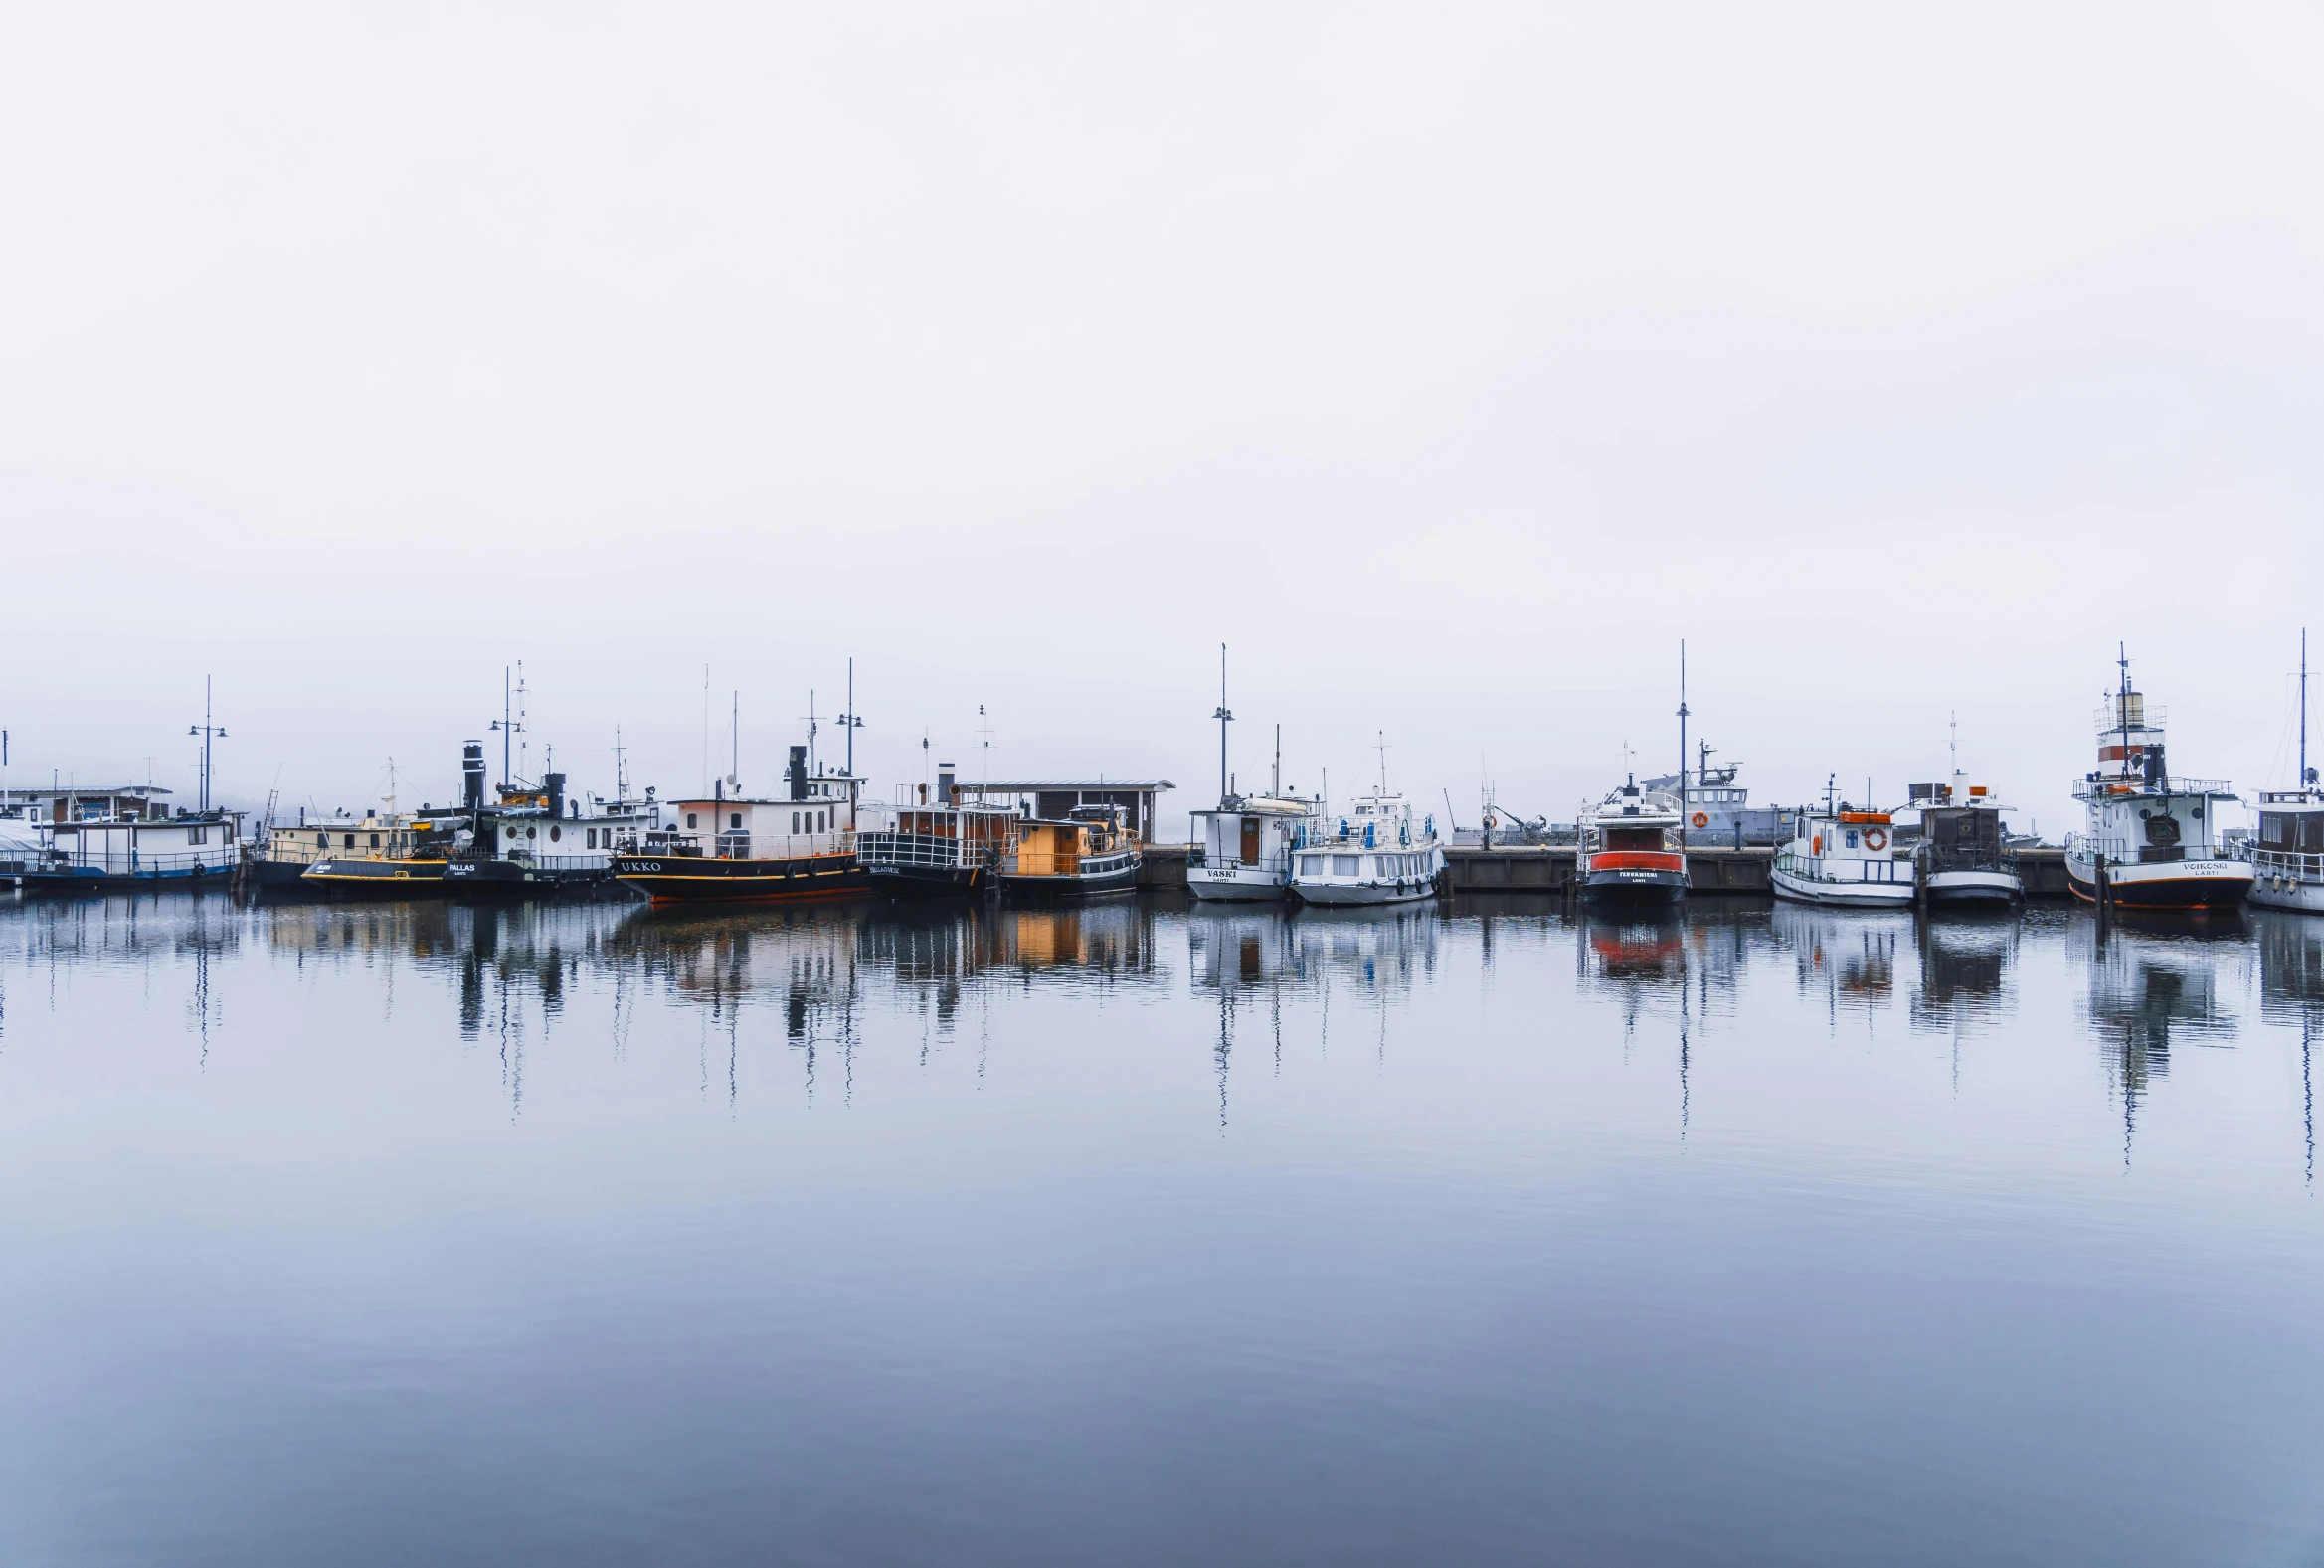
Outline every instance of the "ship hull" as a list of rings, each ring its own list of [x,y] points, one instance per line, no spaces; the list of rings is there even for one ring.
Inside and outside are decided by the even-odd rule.
[[[2324,882],[2283,875],[2271,875],[2263,871],[2253,880],[2246,901],[2253,906],[2302,913],[2324,913]]]
[[[655,905],[752,902],[762,903],[826,901],[867,896],[871,890],[869,877],[851,854],[780,859],[723,859],[676,856],[616,856],[612,872],[617,881],[647,896]]]
[[[2023,880],[2014,873],[1988,870],[1954,870],[1928,873],[1924,881],[1928,902],[1938,905],[2007,905],[2023,899]]]
[[[304,890],[333,895],[402,897],[439,897],[445,889],[447,862],[440,861],[331,860],[319,860],[307,866],[295,885]]]
[[[1195,900],[1213,902],[1282,901],[1287,895],[1286,879],[1281,871],[1248,866],[1190,867],[1187,876],[1187,891]]]
[[[999,879],[1002,890],[1012,900],[1030,903],[1069,903],[1136,892],[1139,864],[1134,862],[1120,869],[1090,876],[1070,875],[1035,875],[1003,873]]]
[[[1771,888],[1775,896],[1798,902],[1844,908],[1894,909],[1908,908],[1915,897],[1912,882],[1845,881],[1800,877],[1778,868],[1770,873]]]
[[[59,894],[70,895],[139,890],[153,891],[227,886],[231,880],[231,867],[224,866],[144,872],[106,872],[85,868],[57,871],[28,870],[14,876],[25,894]]]
[[[933,899],[978,896],[987,891],[992,884],[985,868],[964,866],[944,867],[874,864],[864,868],[870,891],[885,897],[901,900]]]
[[[1583,897],[1596,901],[1641,904],[1668,904],[1686,896],[1689,880],[1682,855],[1651,851],[1602,851],[1584,856],[1577,881]]]
[[[2131,910],[2201,912],[2234,909],[2241,904],[2254,887],[2253,869],[2243,862],[2220,860],[2193,860],[2107,866],[2107,900],[2110,907]],[[2094,904],[2098,896],[2094,864],[2068,856],[2066,863],[2070,891],[2078,900]]]
[[[1434,884],[1428,880],[1408,880],[1400,882],[1295,882],[1290,889],[1301,903],[1325,907],[1376,906],[1426,901],[1437,896]]]

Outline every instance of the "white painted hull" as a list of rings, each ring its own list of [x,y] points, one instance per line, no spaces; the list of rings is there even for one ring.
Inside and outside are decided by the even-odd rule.
[[[2324,881],[2269,875],[2263,872],[2255,878],[2247,895],[2247,902],[2253,906],[2304,913],[2324,913]]]
[[[2174,862],[2110,863],[2106,871],[2109,901],[2120,908],[2166,911],[2234,908],[2243,902],[2253,887],[2255,873],[2248,863],[2219,859],[2189,860]],[[2095,902],[2095,865],[2091,860],[2069,853],[2065,860],[2070,890],[2084,902]]]
[[[1187,890],[1196,900],[1246,902],[1283,900],[1287,892],[1285,875],[1281,871],[1245,866],[1223,867],[1196,866],[1188,869]]]
[[[1929,873],[1926,878],[1927,897],[1932,904],[1995,904],[2016,902],[2024,896],[2023,880],[2012,872],[1952,870]]]
[[[1914,889],[1912,882],[1873,882],[1828,880],[1799,877],[1781,869],[1771,871],[1771,885],[1776,896],[1800,902],[1835,907],[1882,909],[1908,908],[1913,901]]]
[[[1433,883],[1408,881],[1401,883],[1322,882],[1294,882],[1290,890],[1300,902],[1328,907],[1374,906],[1425,901],[1436,896]]]

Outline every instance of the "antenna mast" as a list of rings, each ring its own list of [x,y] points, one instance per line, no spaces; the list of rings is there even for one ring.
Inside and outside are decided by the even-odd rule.
[[[1281,727],[1279,722],[1275,727],[1275,744],[1271,795],[1279,798],[1282,794],[1281,772]]]
[[[2307,788],[2309,782],[2306,760],[2307,738],[2307,717],[2308,711],[2307,692],[2306,635],[2304,626],[2301,632],[2299,743],[2299,765],[2298,785],[2303,791]]]
[[[1687,729],[1689,710],[1686,698],[1687,671],[1686,642],[1682,638],[1680,647],[1681,663],[1680,676],[1681,704],[1677,714],[1679,721],[1679,747],[1681,766],[1679,773],[1679,797],[1681,808],[1680,834],[1682,846],[1686,843],[1689,799],[1688,784],[1688,750]]]
[[[1220,805],[1225,808],[1229,798],[1227,724],[1234,718],[1227,705],[1227,645],[1221,642],[1221,702],[1213,716],[1220,723]]]

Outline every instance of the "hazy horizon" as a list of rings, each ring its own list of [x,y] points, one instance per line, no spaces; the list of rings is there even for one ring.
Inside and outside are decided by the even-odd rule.
[[[768,790],[807,712],[836,713],[855,658],[859,765],[879,798],[941,759],[975,777],[985,705],[994,774],[1166,776],[1165,828],[1216,794],[1218,644],[1230,645],[1233,768],[1261,782],[1281,723],[1287,784],[1347,792],[1385,732],[1391,783],[1471,826],[1485,782],[1511,809],[1562,819],[1622,777],[1676,766],[1679,640],[1688,641],[1691,724],[1765,804],[1943,776],[1956,714],[1962,766],[2056,839],[2119,642],[2172,725],[2172,768],[2254,789],[2288,784],[2319,476],[2324,17],[2313,9],[1674,12],[1005,6],[966,12],[21,8],[0,25],[0,514],[17,568],[0,707],[13,784],[154,782],[191,796],[205,674],[216,676],[218,794],[330,809],[379,799],[391,756],[409,802],[453,791],[460,748],[500,715],[502,667],[525,661],[532,741],[589,790],[610,789],[618,725],[638,786],[700,787],[705,664],[717,771],[739,689],[744,787]]]

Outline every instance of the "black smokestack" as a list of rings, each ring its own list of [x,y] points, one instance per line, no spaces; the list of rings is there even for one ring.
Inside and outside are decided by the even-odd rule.
[[[471,741],[463,746],[463,803],[466,808],[472,810],[479,808],[483,801],[485,771],[481,742]]]
[[[2162,787],[2167,778],[2164,747],[2160,742],[2150,741],[2143,748],[2145,781],[2149,785]]]
[[[564,813],[566,774],[559,772],[550,772],[543,775],[543,784],[549,799],[549,814],[553,817],[562,817]]]
[[[955,787],[956,778],[954,763],[940,763],[937,777],[938,798],[940,805],[951,806],[957,804]]]
[[[790,798],[796,801],[808,798],[807,765],[807,748],[803,745],[795,745],[789,748],[790,761],[786,771],[790,788]]]

